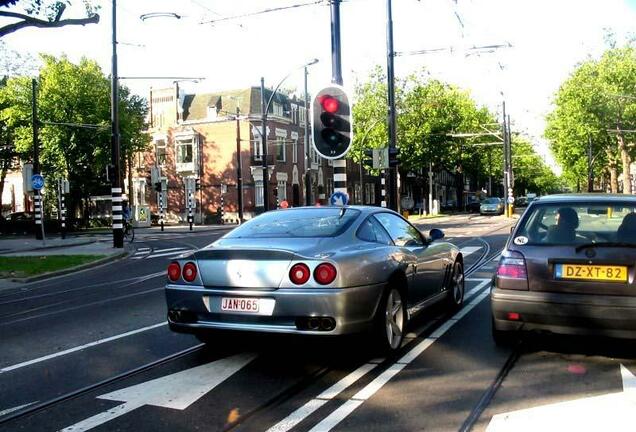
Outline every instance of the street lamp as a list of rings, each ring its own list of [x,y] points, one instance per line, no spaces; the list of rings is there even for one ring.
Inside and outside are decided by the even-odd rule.
[[[267,118],[269,109],[275,95],[284,81],[295,71],[317,63],[319,59],[314,59],[298,67],[294,68],[283,78],[279,82],[274,89],[267,102],[265,104],[264,91],[264,77],[261,77],[261,88],[262,122],[262,129],[261,133],[262,147],[263,148],[262,155],[263,183],[263,203],[265,212],[269,210],[268,182],[267,149]]]

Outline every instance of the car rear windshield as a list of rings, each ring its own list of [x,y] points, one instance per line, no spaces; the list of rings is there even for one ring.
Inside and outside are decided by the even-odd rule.
[[[518,245],[528,244],[547,245],[562,245],[609,242],[636,243],[636,204],[615,202],[599,203],[573,203],[536,204],[528,210],[514,235],[513,242]]]
[[[499,202],[500,202],[498,198],[488,198],[481,203],[486,204],[499,204]]]
[[[245,223],[224,237],[227,238],[274,238],[321,237],[331,237],[339,235],[347,229],[360,214],[359,210],[347,208],[334,207],[326,208],[280,210],[263,214]]]

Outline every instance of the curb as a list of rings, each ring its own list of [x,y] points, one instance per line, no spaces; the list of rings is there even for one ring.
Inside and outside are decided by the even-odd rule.
[[[92,239],[92,240],[80,242],[81,243],[76,243],[63,245],[53,246],[42,246],[34,248],[28,249],[16,249],[8,251],[3,251],[0,255],[3,255],[24,252],[31,252],[43,250],[58,249],[62,248],[71,247],[82,246],[97,243],[97,239]]]
[[[22,283],[29,283],[48,279],[92,268],[127,257],[132,251],[123,251],[120,253],[111,255],[95,261],[77,266],[71,267],[54,272],[50,272],[26,278],[18,278],[6,279],[11,282]]]

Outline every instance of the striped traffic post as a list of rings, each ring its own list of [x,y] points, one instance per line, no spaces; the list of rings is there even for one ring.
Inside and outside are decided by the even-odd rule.
[[[343,193],[347,196],[346,177],[346,159],[342,158],[333,160],[334,184],[334,192],[339,192]]]
[[[189,230],[192,231],[193,229],[193,194],[191,186],[191,179],[188,179],[188,216]]]
[[[386,181],[386,171],[382,169],[381,174],[381,207],[387,208],[386,195],[386,185],[385,187]]]
[[[160,219],[160,223],[161,231],[164,231],[164,214],[163,195],[163,191],[159,192],[159,205]]]
[[[118,247],[117,245],[117,241],[121,236],[123,239],[123,228],[122,189],[121,187],[111,187],[112,201],[112,227],[114,235],[114,247]]]
[[[220,200],[221,214],[221,219],[220,223],[223,224],[225,219],[224,216],[225,216],[224,209],[224,186],[222,183],[221,188]]]
[[[44,218],[43,211],[43,197],[40,190],[37,190],[34,196],[34,216],[36,232],[36,238],[45,241],[45,238],[43,222]]]

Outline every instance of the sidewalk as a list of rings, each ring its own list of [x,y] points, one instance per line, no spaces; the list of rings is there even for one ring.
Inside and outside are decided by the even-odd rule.
[[[62,240],[59,236],[48,238],[44,241],[35,239],[33,235],[29,237],[12,237],[8,238],[0,237],[0,255],[13,254],[19,252],[39,250],[42,251],[46,251],[58,248],[66,248],[90,244],[96,242],[96,239],[87,236],[81,237],[68,237]]]

